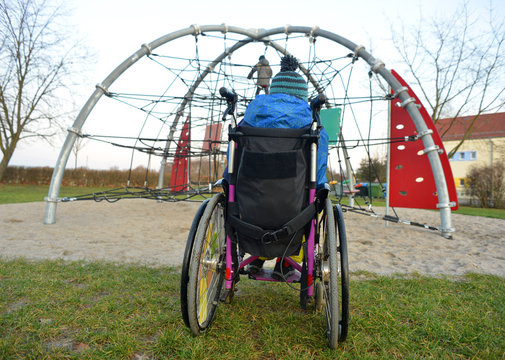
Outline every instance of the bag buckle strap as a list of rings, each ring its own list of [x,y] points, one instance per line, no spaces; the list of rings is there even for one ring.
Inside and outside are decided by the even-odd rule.
[[[276,242],[280,239],[278,238],[281,237],[289,235],[289,232],[286,226],[278,230],[264,233],[261,238],[261,241],[263,245],[268,245],[272,243]]]

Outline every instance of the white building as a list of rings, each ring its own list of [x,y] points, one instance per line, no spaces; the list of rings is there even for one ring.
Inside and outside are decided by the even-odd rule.
[[[468,202],[470,195],[468,174],[472,166],[479,165],[488,165],[492,166],[498,161],[505,160],[505,112],[492,114],[481,114],[475,122],[472,128],[470,128],[471,123],[475,116],[468,116],[456,118],[451,125],[452,119],[440,119],[436,125],[438,131],[442,139],[446,151],[449,151],[456,146],[468,130],[466,139],[458,150],[450,159],[450,163],[454,178],[459,201],[463,203]]]

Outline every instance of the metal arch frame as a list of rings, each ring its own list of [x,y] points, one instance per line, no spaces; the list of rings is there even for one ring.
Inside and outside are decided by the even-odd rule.
[[[360,57],[370,65],[371,70],[383,77],[405,106],[419,133],[424,133],[428,128],[415,104],[408,101],[410,97],[407,92],[402,90],[402,86],[380,60],[375,58],[363,48],[341,36],[317,27],[295,26],[287,26],[264,30],[257,29],[249,30],[238,27],[222,24],[216,25],[192,26],[163,36],[148,44],[145,44],[113,70],[96,88],[79,113],[71,128],[77,130],[69,132],[59,155],[52,177],[46,202],[45,224],[51,224],[55,223],[57,201],[65,167],[74,144],[78,135],[89,114],[103,94],[107,94],[109,86],[131,66],[144,56],[150,54],[152,50],[171,41],[187,35],[198,35],[205,32],[235,33],[244,35],[248,38],[235,44],[238,48],[252,41],[263,41],[268,40],[269,36],[284,33],[302,33],[314,37],[320,36],[333,41],[351,50],[356,57]],[[451,238],[454,231],[451,219],[451,210],[447,184],[438,152],[433,151],[427,153],[437,189],[441,220],[441,232],[444,237]],[[436,145],[430,133],[421,138],[426,149]],[[192,87],[193,91],[213,69],[209,66]],[[226,51],[214,61],[220,62],[226,55]],[[177,122],[181,115],[180,110],[177,115]],[[184,99],[185,103],[180,106],[185,106],[188,100]]]

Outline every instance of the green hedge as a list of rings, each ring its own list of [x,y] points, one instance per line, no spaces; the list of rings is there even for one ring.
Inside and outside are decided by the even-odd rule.
[[[66,169],[62,182],[63,186],[105,187],[120,187],[126,185],[129,175],[129,170],[109,169],[111,170],[100,170],[84,168],[79,168],[75,169]],[[33,185],[49,185],[52,178],[53,168],[49,167],[22,167],[14,166],[8,168],[4,177],[3,183],[8,184]],[[139,167],[131,171],[130,186],[143,186],[146,179],[146,168]],[[147,181],[149,186],[155,186],[158,181],[158,172],[154,171],[150,171],[147,175]]]

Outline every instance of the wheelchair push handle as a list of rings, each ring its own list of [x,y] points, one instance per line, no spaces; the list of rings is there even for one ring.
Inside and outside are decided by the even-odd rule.
[[[322,125],[321,124],[320,117],[319,113],[323,104],[327,101],[327,97],[323,94],[322,93],[320,94],[310,101],[310,107],[312,111],[313,126],[321,127]]]
[[[324,103],[325,103],[327,99],[325,95],[324,94],[320,94],[310,101],[310,106],[313,111],[319,111]]]
[[[227,116],[230,114],[234,114],[235,106],[237,102],[238,98],[238,95],[232,91],[224,87],[221,87],[219,91],[220,95],[224,98],[225,98],[228,104],[228,106],[224,113],[223,112],[222,120],[225,121]]]
[[[231,90],[230,90],[225,87],[221,87],[219,91],[220,95],[227,100],[228,103],[236,103],[238,99],[238,95]]]

